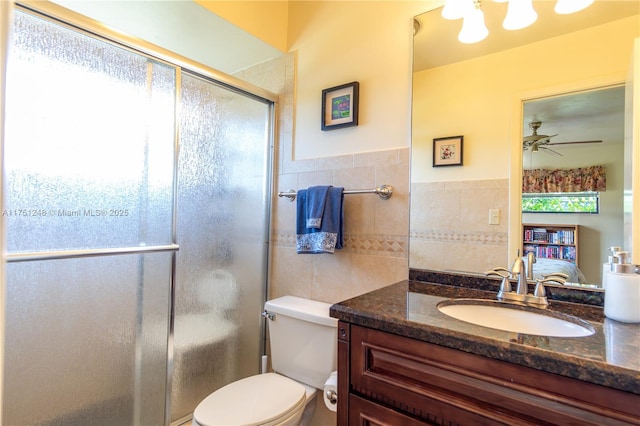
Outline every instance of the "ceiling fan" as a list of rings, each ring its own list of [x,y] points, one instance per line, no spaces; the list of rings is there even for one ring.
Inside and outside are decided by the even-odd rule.
[[[602,140],[576,141],[552,143],[551,138],[559,135],[558,134],[550,135],[538,134],[538,129],[542,126],[542,121],[531,121],[528,126],[532,129],[532,134],[523,138],[523,151],[531,148],[532,152],[537,152],[540,150],[548,151],[557,155],[561,156],[563,155],[548,146],[561,145],[595,143],[602,143]]]

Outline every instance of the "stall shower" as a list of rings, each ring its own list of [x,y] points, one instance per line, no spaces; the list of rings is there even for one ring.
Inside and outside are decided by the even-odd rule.
[[[199,65],[189,69],[188,62],[119,43],[29,9],[17,6],[7,72],[5,160],[3,164],[6,232],[6,328],[3,425],[166,425],[187,418],[200,400],[216,389],[232,381],[258,372],[264,329],[259,313],[265,298],[273,146],[274,98],[229,79],[222,81]]]

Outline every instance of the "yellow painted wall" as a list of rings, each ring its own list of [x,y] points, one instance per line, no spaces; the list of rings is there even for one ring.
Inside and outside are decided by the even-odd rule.
[[[287,52],[287,39],[288,5],[288,1],[229,1],[207,0],[193,0],[195,2],[211,11],[221,17],[283,52]]]
[[[441,2],[427,1],[291,1],[289,12],[289,50],[297,52],[296,102],[293,156],[296,160],[382,150],[410,146],[411,87],[413,16],[428,10]],[[359,126],[327,131],[321,131],[321,91],[339,85],[358,80],[360,84]]]
[[[411,139],[411,86],[413,17],[441,5],[443,0],[402,1],[226,1],[194,0],[194,1],[280,50],[297,53],[296,98],[293,160],[333,156],[408,147]],[[322,89],[347,83],[353,81],[360,81],[359,126],[330,131],[320,131]]]
[[[519,142],[513,144],[514,136],[520,134],[520,100],[560,93],[589,87],[600,82],[624,82],[630,62],[633,38],[640,35],[639,17],[635,16],[582,31],[471,60],[416,73],[414,81],[413,148],[412,182],[424,182],[508,178],[513,160],[513,146],[518,151],[516,157],[521,156]],[[464,135],[464,167],[432,168],[432,140],[437,137]]]
[[[8,53],[8,48],[9,36],[11,25],[11,20],[13,3],[10,1],[0,3],[0,146],[4,146],[4,108],[5,104],[4,100],[6,71],[6,64]],[[5,317],[5,262],[0,263],[0,383],[4,383],[4,365]],[[4,228],[4,220],[0,224],[0,235],[4,236],[0,239],[0,248],[4,253],[5,248],[4,243],[4,237],[6,231]],[[3,412],[3,390],[4,386],[0,386],[0,418],[2,418]],[[4,197],[0,202],[0,209],[4,210]],[[4,162],[2,150],[0,151],[0,161]],[[5,185],[2,181],[4,177],[0,177],[0,184]]]

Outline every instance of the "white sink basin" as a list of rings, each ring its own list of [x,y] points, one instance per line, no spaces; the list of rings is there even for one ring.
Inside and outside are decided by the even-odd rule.
[[[595,330],[589,323],[579,318],[557,312],[522,306],[496,301],[476,299],[456,299],[439,302],[437,307],[440,312],[462,321],[494,329],[526,334],[554,337],[581,337],[593,335]]]

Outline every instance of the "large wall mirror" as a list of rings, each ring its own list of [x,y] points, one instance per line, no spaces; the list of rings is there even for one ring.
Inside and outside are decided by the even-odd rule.
[[[543,228],[553,225],[577,225],[579,236],[576,281],[596,285],[601,282],[602,266],[610,246],[625,246],[623,216],[625,119],[625,84],[631,62],[634,39],[640,36],[640,1],[597,1],[585,10],[571,15],[556,15],[551,1],[533,2],[539,19],[527,29],[506,32],[501,26],[508,5],[488,0],[480,3],[490,35],[477,44],[462,44],[456,39],[462,22],[443,19],[439,8],[416,17],[414,43],[410,239],[410,268],[481,273],[497,266],[509,267],[523,246],[523,224],[539,225]],[[599,209],[597,213],[525,213],[521,211],[523,170],[535,169],[556,170],[587,168],[601,165],[606,175],[606,189],[599,191]],[[463,163],[446,167],[434,167],[434,139],[463,135]],[[534,133],[550,136],[547,146],[524,146],[524,139]]]

